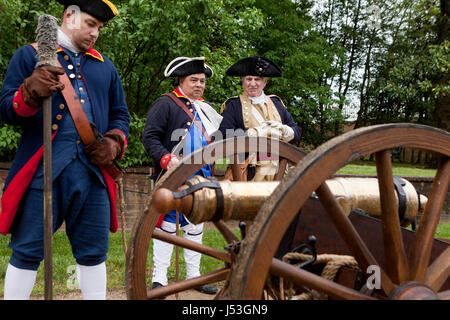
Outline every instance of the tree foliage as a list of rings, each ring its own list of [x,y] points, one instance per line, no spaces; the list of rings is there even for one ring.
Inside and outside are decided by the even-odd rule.
[[[302,143],[315,146],[342,132],[342,126],[349,116],[349,109],[354,111],[357,127],[378,123],[403,121],[424,123],[448,129],[450,125],[449,103],[450,85],[448,74],[450,59],[448,30],[449,0],[282,0],[278,1],[266,0],[113,0],[121,13],[105,27],[96,45],[97,49],[112,60],[120,73],[132,119],[132,127],[128,155],[123,160],[125,166],[145,164],[145,154],[140,143],[140,134],[145,116],[156,98],[174,88],[173,80],[164,78],[164,70],[171,60],[179,56],[205,56],[207,64],[213,68],[214,76],[208,81],[204,97],[218,110],[226,99],[241,92],[240,78],[225,76],[226,69],[239,59],[253,55],[260,55],[270,58],[282,67],[283,77],[270,80],[265,92],[280,96],[296,121],[303,129]],[[0,84],[3,80],[9,60],[18,47],[34,41],[38,16],[45,12],[60,18],[63,9],[57,1],[47,0],[37,2],[21,0],[1,0],[0,5],[0,31],[3,35],[0,39]],[[9,128],[6,132],[17,129]]]

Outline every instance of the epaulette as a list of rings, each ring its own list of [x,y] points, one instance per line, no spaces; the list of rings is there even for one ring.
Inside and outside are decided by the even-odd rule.
[[[220,114],[222,114],[226,107],[226,103],[230,100],[235,98],[239,98],[239,96],[234,96],[229,98],[221,105]]]
[[[279,96],[275,95],[269,95],[270,98],[274,97],[278,99],[285,108],[287,108],[284,103],[283,101]]]

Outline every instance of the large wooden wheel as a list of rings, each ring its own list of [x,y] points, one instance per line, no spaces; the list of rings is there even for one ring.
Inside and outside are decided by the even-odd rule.
[[[339,299],[369,299],[380,298],[405,299],[450,298],[450,291],[441,291],[443,284],[448,280],[450,273],[450,246],[430,263],[430,254],[434,241],[434,235],[447,194],[450,176],[450,133],[441,130],[421,125],[405,124],[387,124],[358,129],[335,138],[324,144],[306,156],[295,168],[290,171],[260,210],[252,226],[252,231],[243,241],[233,271],[225,298],[234,299],[262,299],[266,278],[270,275],[284,278],[299,286],[313,289]],[[376,157],[377,175],[379,180],[380,198],[383,215],[381,220],[382,238],[380,245],[384,247],[385,267],[381,269],[381,294],[369,295],[295,267],[274,257],[283,235],[296,215],[314,191],[329,217],[355,258],[364,273],[370,265],[380,265],[324,182],[339,169],[355,159],[373,153]],[[394,187],[390,149],[401,146],[431,151],[440,155],[440,164],[436,173],[424,212],[413,242],[407,251],[403,242]]]
[[[154,229],[161,212],[156,211],[152,205],[152,195],[161,188],[166,188],[175,191],[186,182],[189,177],[207,164],[213,163],[217,160],[226,157],[230,159],[237,159],[239,154],[265,152],[269,150],[273,156],[278,155],[280,159],[280,167],[275,178],[281,181],[287,165],[295,165],[304,157],[305,153],[299,149],[289,144],[280,141],[277,155],[277,151],[271,148],[272,144],[271,140],[244,137],[238,137],[225,140],[214,143],[185,157],[177,166],[166,173],[155,186],[153,192],[148,198],[145,209],[136,221],[132,231],[127,253],[126,272],[127,299],[156,299],[196,287],[203,284],[218,282],[226,279],[230,271],[229,267],[214,271],[194,279],[185,280],[152,290],[146,288],[149,284],[147,260],[149,247],[152,237],[188,249],[193,250],[225,262],[229,265],[231,261],[231,253],[222,251],[204,245],[200,245],[180,237],[174,237]],[[223,221],[220,220],[214,223],[228,244],[239,240]],[[234,180],[242,180],[239,163],[237,160],[232,164]]]

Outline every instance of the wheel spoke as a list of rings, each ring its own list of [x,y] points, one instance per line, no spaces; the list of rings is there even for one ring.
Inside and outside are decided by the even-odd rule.
[[[231,258],[229,254],[225,252],[191,241],[183,238],[171,235],[163,231],[157,230],[153,230],[153,238],[178,246],[183,247],[181,248],[192,250],[209,256],[225,262],[229,263],[231,262]]]
[[[435,291],[437,292],[443,285],[450,275],[450,246],[445,251],[441,253],[439,257],[435,259],[433,263],[429,266],[427,271],[425,283]]]
[[[309,272],[286,263],[274,258],[272,261],[270,269],[270,273],[276,276],[285,278],[300,286],[305,286],[320,291],[337,298],[353,300],[373,300],[374,298],[329,280]]]
[[[327,183],[323,183],[316,191],[318,197],[342,238],[350,249],[362,270],[366,270],[371,265],[379,265],[374,257],[371,253],[346,215],[343,209],[335,198],[326,184]],[[394,285],[391,280],[381,268],[381,285],[387,296],[394,289]]]
[[[386,266],[386,272],[395,283],[402,283],[408,280],[409,276],[409,268],[407,263],[407,259],[401,234],[400,221],[398,213],[398,200],[395,193],[392,170],[392,165],[389,150],[384,150],[376,153],[376,164],[380,195],[380,200],[382,216],[382,224],[384,247]]]
[[[243,165],[244,167],[246,163],[245,162],[241,164],[239,162],[239,155],[237,152],[234,156],[233,162],[231,165],[232,171],[233,181],[245,181],[247,180],[245,175],[243,174],[247,172],[245,171]]]
[[[274,177],[274,181],[281,181],[285,174],[286,169],[288,162],[286,158],[283,158],[279,160],[278,170],[275,176]]]
[[[212,272],[202,275],[198,277],[187,280],[185,280],[147,291],[147,299],[155,299],[165,297],[172,294],[187,290],[192,289],[205,284],[213,283],[224,280],[227,278],[231,268],[223,268],[225,269],[216,270]]]
[[[228,243],[230,243],[234,241],[239,241],[239,239],[231,230],[228,226],[223,220],[218,220],[220,221],[215,221],[214,224],[225,239]]]
[[[442,157],[441,162],[431,188],[427,203],[417,231],[415,240],[411,248],[410,254],[411,280],[424,282],[429,263],[432,246],[436,230],[440,217],[440,213],[444,202],[446,198],[450,177],[450,158],[446,157]]]

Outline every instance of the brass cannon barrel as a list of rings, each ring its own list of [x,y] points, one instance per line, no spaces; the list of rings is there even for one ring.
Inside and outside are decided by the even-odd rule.
[[[152,198],[152,206],[160,213],[166,213],[172,210],[176,210],[183,214],[193,223],[197,224],[202,222],[218,220],[253,220],[261,207],[278,185],[278,181],[266,182],[236,182],[227,180],[221,181],[214,181],[195,175],[188,183],[175,192],[162,188],[156,191]],[[370,216],[381,218],[381,209],[377,178],[333,178],[326,181],[328,186],[343,208],[347,215],[353,210],[360,209]],[[423,211],[427,201],[426,197],[418,194],[410,182],[403,179],[397,179],[397,196],[400,218],[402,226],[406,226],[413,222],[418,212]]]

